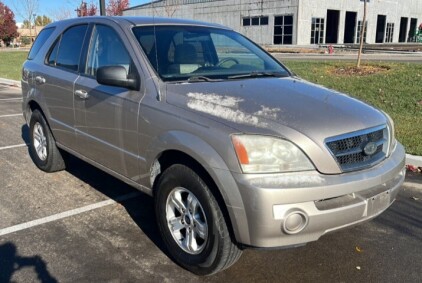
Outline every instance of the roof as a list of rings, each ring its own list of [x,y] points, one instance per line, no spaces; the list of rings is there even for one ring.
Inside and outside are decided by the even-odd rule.
[[[165,24],[170,25],[188,25],[205,26],[218,28],[229,29],[231,29],[227,27],[222,25],[206,22],[194,20],[176,18],[156,17],[146,17],[128,16],[125,16],[121,17],[116,17],[119,18],[124,19],[134,24],[135,25],[161,25]]]
[[[210,23],[193,20],[173,18],[157,17],[151,17],[129,16],[96,16],[92,17],[83,17],[70,19],[59,21],[53,22],[47,26],[52,26],[59,25],[62,23],[87,22],[96,20],[100,19],[104,20],[104,19],[116,22],[116,23],[138,25],[183,25],[204,26],[218,28],[226,29],[230,29],[230,28],[217,24]]]

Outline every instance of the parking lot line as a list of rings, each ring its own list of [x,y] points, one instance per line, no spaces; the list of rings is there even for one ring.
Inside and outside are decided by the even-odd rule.
[[[15,148],[27,146],[27,144],[19,144],[15,145],[7,146],[0,147],[0,150],[10,149]]]
[[[9,117],[21,116],[24,114],[20,113],[18,114],[14,114],[0,115],[0,118]]]
[[[18,100],[22,100],[22,98],[2,98],[4,99],[0,99],[0,101],[11,101]]]
[[[141,192],[134,192],[115,198],[115,200],[111,199],[92,204],[82,207],[76,209],[70,210],[49,216],[42,218],[23,223],[12,226],[6,228],[0,229],[0,236],[31,228],[37,226],[62,219],[72,216],[80,214],[113,204],[131,199],[136,197],[142,194]]]

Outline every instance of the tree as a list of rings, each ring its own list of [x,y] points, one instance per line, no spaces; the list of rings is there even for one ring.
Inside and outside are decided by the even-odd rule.
[[[8,45],[12,40],[18,36],[17,28],[16,23],[14,18],[14,14],[10,9],[9,7],[0,2],[0,40],[4,41]]]
[[[360,45],[358,53],[357,66],[357,68],[360,68],[361,58],[361,57],[363,46],[365,35],[366,29],[366,25],[367,7],[367,1],[369,0],[364,0],[364,9],[363,20],[360,33]]]
[[[50,14],[52,15],[53,19],[57,21],[62,20],[69,19],[73,17],[73,13],[74,11],[70,9],[62,8],[63,9],[58,9],[50,10]]]
[[[52,22],[52,19],[48,17],[45,15],[41,16],[37,16],[35,20],[35,25],[38,26],[45,26]]]
[[[107,5],[106,10],[107,15],[112,16],[120,16],[123,14],[123,10],[127,9],[129,6],[129,0],[110,0]]]
[[[79,8],[76,9],[77,15],[78,17],[93,16],[97,14],[97,6],[91,1],[92,2],[88,5],[86,2],[82,1],[79,7]]]
[[[28,29],[32,27],[32,25],[28,20],[24,20],[22,26],[22,28],[28,28]]]
[[[38,10],[39,4],[39,0],[15,0],[12,2],[16,12],[18,14],[29,23],[33,23],[33,18],[36,14]],[[32,31],[30,28],[30,35],[32,35]]]
[[[29,37],[25,36],[24,35],[21,39],[21,41],[23,45],[27,45],[31,44],[31,39]]]

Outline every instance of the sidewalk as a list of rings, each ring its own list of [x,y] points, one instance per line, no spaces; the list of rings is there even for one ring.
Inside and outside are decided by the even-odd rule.
[[[406,155],[406,165],[411,165],[415,167],[422,167],[422,156],[418,156],[407,154]],[[3,85],[17,87],[21,88],[21,82],[19,81],[12,80],[1,78],[0,79],[0,85]]]

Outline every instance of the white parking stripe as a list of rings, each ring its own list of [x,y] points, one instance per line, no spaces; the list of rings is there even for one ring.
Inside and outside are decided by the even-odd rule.
[[[65,218],[76,215],[103,207],[120,202],[134,198],[140,195],[140,192],[136,192],[128,194],[118,197],[114,200],[111,199],[89,205],[75,209],[56,214],[46,217],[31,221],[16,225],[1,229],[0,230],[0,236],[12,233],[30,228]]]
[[[0,150],[10,149],[14,148],[23,147],[27,146],[27,144],[20,144],[16,145],[6,146],[0,147]]]
[[[20,113],[18,114],[14,114],[0,115],[0,118],[9,117],[21,116],[24,114]]]
[[[18,100],[22,100],[22,98],[6,98],[4,99],[0,99],[0,101],[9,101]]]

